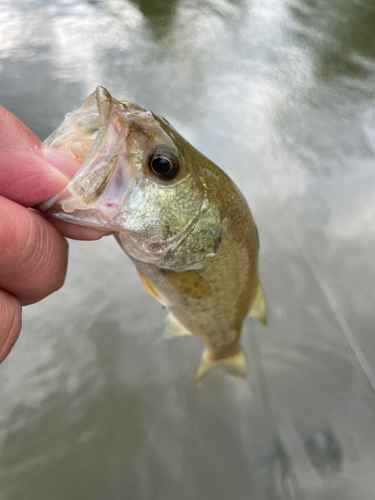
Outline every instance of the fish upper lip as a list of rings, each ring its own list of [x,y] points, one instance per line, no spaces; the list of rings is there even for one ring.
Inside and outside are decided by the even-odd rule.
[[[82,164],[66,187],[62,192],[36,207],[43,212],[50,209],[60,201],[61,209],[65,212],[71,213],[75,210],[85,210],[92,209],[94,204],[101,198],[110,182],[117,165],[118,158],[126,144],[125,138],[128,128],[126,122],[118,111],[119,101],[113,99],[107,90],[102,87],[97,87],[94,93],[90,95],[78,110],[67,115],[63,123],[44,143],[55,148],[65,141],[69,141],[69,137],[77,127],[82,127],[84,122],[89,127],[96,110],[99,122],[94,142]],[[108,204],[103,202],[101,212],[107,222],[115,216],[116,211],[113,207],[120,209],[119,203]],[[51,216],[58,217],[57,212],[51,212]],[[101,151],[106,144],[108,145],[108,150]],[[78,121],[74,121],[74,115]]]

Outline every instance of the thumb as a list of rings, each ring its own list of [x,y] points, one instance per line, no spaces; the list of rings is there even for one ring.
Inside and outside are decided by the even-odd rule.
[[[44,201],[60,192],[66,186],[70,179],[79,168],[81,163],[64,153],[48,147],[19,120],[12,114],[0,105],[0,195],[5,197],[25,206],[33,206]]]

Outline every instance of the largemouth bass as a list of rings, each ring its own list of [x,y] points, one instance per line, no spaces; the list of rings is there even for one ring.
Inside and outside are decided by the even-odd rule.
[[[244,377],[246,373],[246,362],[239,342],[242,324],[247,314],[255,317],[266,325],[266,306],[258,275],[258,255],[259,243],[257,229],[247,204],[239,190],[223,171],[195,149],[163,118],[142,107],[114,99],[104,87],[97,87],[78,110],[67,115],[63,123],[45,142],[49,146],[66,152],[83,162],[80,169],[61,193],[41,205],[39,209],[57,218],[80,225],[114,231],[116,239],[135,265],[146,288],[169,312],[165,337],[172,337],[191,333],[199,337],[206,347],[195,377],[198,383],[214,367],[218,367],[235,376]]]

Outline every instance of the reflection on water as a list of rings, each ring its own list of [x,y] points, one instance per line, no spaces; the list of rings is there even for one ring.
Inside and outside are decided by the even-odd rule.
[[[44,139],[99,83],[117,97],[139,103],[166,117],[191,143],[221,166],[240,187],[252,208],[261,236],[261,275],[270,308],[270,323],[266,330],[250,319],[244,324],[243,343],[251,372],[242,384],[221,374],[212,374],[198,391],[189,380],[201,355],[201,345],[193,339],[162,340],[164,311],[147,296],[131,264],[111,239],[93,243],[72,242],[69,274],[65,287],[42,303],[26,308],[23,333],[11,357],[0,368],[0,499],[9,500],[85,498],[198,499],[271,499],[372,500],[375,396],[357,357],[361,352],[371,374],[375,369],[373,302],[375,229],[374,118],[374,87],[375,7],[372,2],[345,0],[329,2],[264,0],[260,1],[136,0],[2,2],[0,17],[0,101]],[[340,313],[355,342],[355,355],[345,336],[336,311]]]
[[[165,37],[170,29],[173,27],[177,6],[180,0],[158,0],[154,1],[146,0],[131,0],[139,9],[148,22],[147,27],[153,34],[156,40]]]
[[[312,46],[317,58],[316,62],[318,77],[325,79],[346,75],[351,78],[363,79],[373,76],[374,64],[372,60],[375,56],[374,34],[375,20],[375,10],[373,5],[367,1],[353,2],[345,2],[335,1],[324,4],[311,0],[299,0],[290,5],[291,12],[298,22],[298,28],[294,27],[298,40],[304,44],[309,51]],[[374,92],[369,85],[367,97],[373,97]]]
[[[340,472],[343,459],[343,452],[339,443],[332,432],[328,429],[323,431],[319,431],[314,435],[306,439],[305,444],[306,451],[313,465],[320,475],[327,474],[331,472],[336,473]]]

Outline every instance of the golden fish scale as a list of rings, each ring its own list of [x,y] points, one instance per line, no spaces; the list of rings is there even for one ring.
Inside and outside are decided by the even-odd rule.
[[[227,176],[216,167],[219,179],[220,206],[223,216],[222,227],[222,240],[216,256],[200,270],[180,272],[165,271],[153,265],[138,261],[134,262],[138,268],[159,292],[164,299],[169,310],[186,328],[200,338],[206,346],[211,359],[223,359],[237,352],[242,324],[254,298],[258,281],[257,268],[257,260],[258,246],[256,228],[250,211],[243,197]],[[198,287],[204,292],[196,293]]]

